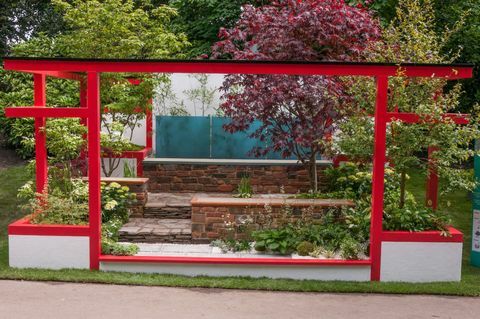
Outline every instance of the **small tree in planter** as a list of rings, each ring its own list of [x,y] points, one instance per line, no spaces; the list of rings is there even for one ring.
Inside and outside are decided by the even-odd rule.
[[[480,134],[476,115],[472,114],[473,118],[469,125],[458,125],[443,114],[456,112],[460,106],[461,85],[457,84],[450,90],[446,91],[447,81],[443,79],[428,79],[402,78],[400,69],[399,77],[390,78],[389,108],[401,111],[429,115],[418,123],[412,124],[394,121],[388,126],[387,145],[387,156],[400,177],[398,203],[398,208],[403,208],[406,201],[406,189],[407,171],[412,168],[420,166],[425,168],[429,164],[433,164],[438,174],[444,181],[443,185],[445,192],[454,188],[472,189],[475,184],[468,171],[461,168],[461,164],[470,158],[475,152],[469,147],[474,139],[479,138]],[[455,30],[447,30],[440,36],[436,34],[434,9],[430,0],[421,2],[417,0],[401,0],[397,9],[397,16],[383,32],[383,40],[368,48],[371,60],[376,62],[451,63],[456,59],[455,53],[443,54],[444,49]],[[365,114],[373,114],[375,97],[374,81],[357,80],[353,79],[349,86],[356,102],[354,113],[361,114],[350,118],[342,124],[337,145],[341,152],[361,161],[369,161],[373,154],[373,119]],[[436,148],[430,163],[424,155],[428,145]],[[464,21],[459,21],[457,27],[462,25]]]
[[[231,122],[224,127],[228,132],[246,131],[255,120],[261,120],[261,126],[251,134],[251,138],[256,138],[269,143],[264,146],[255,148],[251,152],[256,156],[262,156],[271,151],[280,152],[283,157],[296,156],[308,169],[312,190],[318,191],[316,167],[316,158],[326,150],[324,138],[333,132],[337,121],[344,116],[343,105],[348,99],[343,83],[337,78],[320,76],[256,75],[228,75],[222,87],[224,101],[220,107],[226,116],[231,118]],[[363,54],[370,41],[376,41],[379,35],[379,25],[368,10],[350,6],[339,0],[319,1],[285,1],[256,8],[249,5],[243,7],[243,13],[233,29],[221,29],[219,35],[223,39],[212,46],[213,57],[253,60],[279,60],[312,61],[332,60],[343,61],[360,61],[364,59]]]

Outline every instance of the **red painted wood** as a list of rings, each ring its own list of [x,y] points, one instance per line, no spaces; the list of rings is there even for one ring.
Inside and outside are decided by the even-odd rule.
[[[87,117],[88,113],[86,108],[74,108],[56,107],[54,108],[46,107],[43,105],[39,105],[34,107],[9,107],[5,108],[5,117],[23,117],[46,118],[78,118]]]
[[[441,235],[441,231],[427,231],[419,232],[397,231],[384,231],[382,234],[382,241],[397,242],[463,242],[463,234],[458,230],[450,226],[449,230],[450,236],[446,237]]]
[[[88,226],[69,225],[47,225],[31,224],[30,216],[28,216],[8,225],[8,235],[33,235],[56,236],[90,236],[90,231]]]
[[[68,72],[54,71],[38,71],[22,70],[21,72],[31,73],[36,74],[48,76],[56,78],[65,79],[69,80],[82,81],[85,77],[81,74]]]
[[[438,150],[438,147],[434,146],[428,146],[428,160],[426,192],[426,203],[427,207],[431,207],[432,209],[436,210],[438,205],[438,192],[439,178],[437,170],[433,156],[434,152]]]
[[[458,79],[471,77],[473,68],[469,66],[435,65],[390,65],[370,63],[359,63],[353,64],[349,63],[329,62],[295,63],[291,63],[252,61],[230,61],[226,60],[218,61],[211,60],[207,61],[197,60],[182,61],[172,60],[155,61],[141,60],[92,60],[36,59],[9,58],[4,60],[4,68],[8,70],[55,71],[82,72],[128,72],[133,73],[137,72],[158,73],[192,73],[225,74],[237,73],[248,74],[277,74],[310,75],[369,76],[397,76],[400,69],[406,77],[425,77]]]
[[[146,113],[146,148],[152,149],[153,147],[153,121],[152,110],[150,109],[148,109]],[[151,98],[149,102],[151,106],[152,104],[152,100]]]
[[[145,263],[157,263],[196,264],[222,264],[267,265],[276,266],[280,265],[303,266],[367,266],[371,264],[371,260],[339,260],[303,259],[281,258],[237,258],[205,257],[193,257],[171,256],[123,256],[101,255],[99,259],[104,262],[122,262]]]
[[[35,130],[34,134],[35,138],[35,154],[36,162],[35,160],[36,172],[36,191],[39,193],[45,193],[48,181],[48,164],[46,140],[46,130],[45,132],[46,121],[45,117],[37,117],[35,120]],[[46,75],[34,74],[34,107],[31,109],[41,109],[46,103]],[[6,114],[9,114],[6,109]]]
[[[380,281],[381,255],[381,241],[383,214],[384,188],[384,175],[386,156],[386,121],[388,97],[388,77],[377,77],[377,92],[376,101],[374,139],[375,143],[374,148],[373,166],[372,187],[372,207],[371,218],[370,241],[370,255],[372,260],[371,277],[372,281]]]
[[[87,78],[87,91],[88,121],[88,172],[89,194],[89,215],[90,237],[90,269],[99,269],[99,262],[98,258],[101,252],[101,196],[100,179],[101,179],[100,164],[100,78],[98,73],[88,73]]]
[[[429,115],[423,115],[415,113],[391,112],[387,112],[387,121],[390,122],[394,120],[399,120],[408,123],[418,123],[424,121],[429,121]],[[443,119],[451,119],[454,123],[458,124],[462,124],[464,125],[470,122],[470,114],[460,114],[448,113],[443,115]]]

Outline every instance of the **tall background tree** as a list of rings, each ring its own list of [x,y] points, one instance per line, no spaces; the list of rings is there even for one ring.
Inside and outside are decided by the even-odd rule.
[[[238,75],[226,76],[222,89],[224,102],[220,107],[232,121],[224,127],[231,132],[246,131],[256,119],[262,121],[260,126],[250,136],[268,142],[264,146],[253,149],[252,153],[259,157],[271,151],[280,152],[283,157],[296,156],[308,169],[312,190],[317,191],[318,187],[316,167],[317,156],[323,153],[325,136],[333,132],[337,120],[343,117],[342,106],[348,98],[341,81],[334,77],[315,76],[261,75]],[[311,61],[333,60],[342,61],[361,61],[365,58],[363,54],[368,44],[379,39],[379,26],[369,10],[350,6],[339,0],[318,1],[312,0],[303,1],[286,1],[256,8],[250,5],[244,6],[240,18],[232,29],[221,29],[220,34],[222,40],[213,45],[213,57],[244,60]]]
[[[454,113],[462,110],[461,99],[461,85],[455,84],[447,90],[448,82],[443,79],[405,79],[400,72],[398,77],[390,77],[389,96],[389,107],[392,112],[395,108],[402,112],[410,112],[424,115],[428,113],[428,117],[421,116],[420,123],[412,124],[394,121],[389,124],[388,129],[387,155],[400,177],[400,184],[398,198],[398,207],[403,208],[406,201],[405,187],[407,178],[407,172],[412,168],[420,166],[426,170],[428,164],[433,164],[437,172],[442,178],[445,192],[457,188],[471,189],[475,184],[469,172],[461,168],[461,164],[472,157],[474,153],[470,146],[472,141],[480,136],[477,112],[473,112],[471,124],[459,125],[443,116],[447,113]],[[450,45],[451,38],[464,28],[464,21],[460,21],[453,29],[446,29],[439,35],[437,29],[433,0],[400,0],[395,19],[382,31],[382,41],[367,49],[372,62],[419,63],[452,63],[458,58],[459,50],[451,52],[445,48]],[[355,97],[353,115],[343,123],[337,140],[340,151],[362,161],[369,161],[373,155],[373,122],[368,114],[373,115],[375,99],[374,82],[364,79],[356,79],[348,86]],[[432,154],[433,161],[429,161],[425,156],[428,145],[438,149]]]

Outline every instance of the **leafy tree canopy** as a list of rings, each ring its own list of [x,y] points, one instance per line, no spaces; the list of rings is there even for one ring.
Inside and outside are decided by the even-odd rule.
[[[272,141],[268,145],[251,150],[255,155],[261,156],[270,151],[280,152],[285,158],[293,154],[309,168],[312,189],[317,190],[315,161],[318,154],[324,152],[322,141],[326,135],[332,132],[336,120],[342,117],[342,105],[348,97],[340,81],[336,78],[319,76],[255,75],[228,75],[225,80],[222,87],[224,103],[220,107],[231,121],[225,128],[231,132],[246,131],[257,118],[263,123],[251,136],[264,141]],[[256,8],[250,5],[244,6],[240,19],[232,29],[220,29],[221,40],[213,46],[213,57],[252,60],[283,60],[314,61],[325,60],[358,61],[364,59],[363,53],[370,42],[378,40],[379,34],[379,26],[369,10],[348,6],[342,0],[310,1],[286,1]]]

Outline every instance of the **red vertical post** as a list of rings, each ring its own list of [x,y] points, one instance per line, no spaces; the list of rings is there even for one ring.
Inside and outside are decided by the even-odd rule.
[[[48,163],[46,141],[46,130],[45,132],[46,120],[44,117],[35,118],[35,137],[36,145],[35,143],[36,165],[36,189],[38,193],[43,193],[47,185],[48,179]],[[46,75],[42,74],[34,74],[34,106],[39,107],[46,107]]]
[[[80,82],[80,107],[82,108],[86,108],[87,106],[87,86],[86,79],[82,79]],[[87,167],[85,162],[84,161],[87,157],[86,150],[82,149],[80,153],[80,158],[81,172],[83,176],[87,176]],[[86,118],[80,118],[80,124],[86,127],[88,127],[88,119]],[[88,134],[83,134],[83,139],[87,141],[88,135]]]
[[[149,108],[147,108],[146,113],[146,147],[148,148],[152,148],[153,146],[152,137],[153,139],[153,124],[152,120],[153,120],[152,114],[152,110]],[[150,102],[150,108],[152,105],[152,99],[150,99],[149,104]]]
[[[438,205],[438,187],[439,179],[437,170],[435,164],[434,154],[439,148],[435,146],[428,146],[428,166],[426,192],[426,206],[436,210]]]
[[[384,193],[384,175],[386,156],[386,132],[387,114],[388,92],[388,76],[379,76],[376,80],[377,91],[375,115],[374,148],[372,186],[372,196],[371,203],[372,207],[371,214],[370,245],[370,257],[372,262],[371,269],[371,281],[380,281],[381,257],[381,242],[383,215]]]
[[[89,116],[88,117],[88,170],[89,192],[89,217],[90,239],[90,269],[99,269],[99,258],[101,251],[101,195],[100,180],[101,176],[100,169],[100,81],[99,74],[95,72],[89,72],[87,75],[87,103]]]

